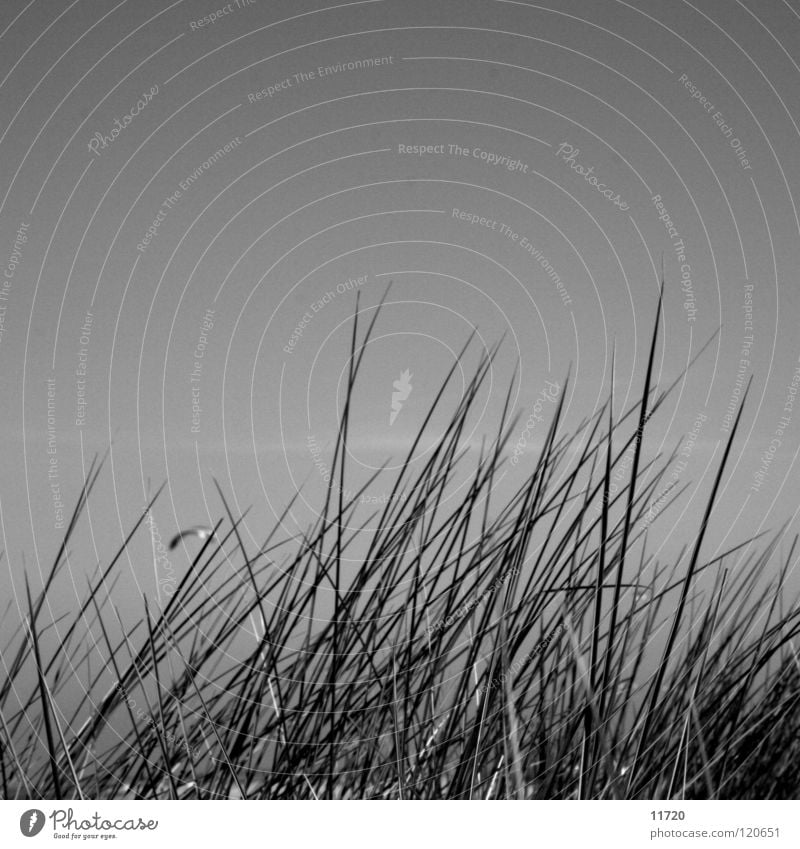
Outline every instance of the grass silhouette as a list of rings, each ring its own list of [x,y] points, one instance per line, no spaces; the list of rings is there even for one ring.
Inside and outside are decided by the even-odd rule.
[[[660,299],[642,394],[635,406],[616,414],[609,399],[595,414],[568,433],[562,433],[563,390],[540,449],[514,492],[498,505],[494,491],[519,419],[511,414],[509,389],[494,438],[485,440],[477,458],[461,447],[467,423],[497,350],[482,355],[443,433],[420,465],[410,463],[455,369],[446,375],[405,461],[393,474],[391,494],[369,527],[355,524],[360,497],[380,471],[352,493],[346,492],[348,428],[360,367],[379,309],[361,338],[358,306],[353,322],[348,386],[332,463],[340,486],[331,481],[314,522],[301,536],[281,539],[282,516],[258,550],[249,550],[219,485],[223,513],[162,609],[153,610],[144,598],[140,618],[125,623],[113,601],[122,556],[148,516],[158,492],[113,557],[91,580],[77,611],[46,621],[49,599],[102,467],[93,462],[59,549],[40,591],[29,586],[18,629],[3,650],[0,689],[0,790],[4,798],[396,798],[400,799],[479,798],[795,798],[800,785],[800,666],[794,648],[800,612],[783,588],[797,539],[783,563],[775,563],[778,539],[747,540],[707,560],[702,548],[739,420],[733,426],[699,525],[687,532],[685,553],[669,564],[647,554],[646,532],[683,494],[673,490],[656,517],[651,508],[674,457],[646,459],[642,436],[676,382],[660,393],[652,384],[661,304]],[[631,472],[623,486],[612,487],[612,470],[632,452]],[[469,476],[461,498],[448,498],[456,474]],[[346,561],[356,550],[360,568],[347,578]]]

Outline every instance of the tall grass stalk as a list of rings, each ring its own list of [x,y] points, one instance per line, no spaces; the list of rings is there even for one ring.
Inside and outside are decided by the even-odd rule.
[[[291,504],[259,546],[248,551],[238,518],[218,485],[223,513],[162,609],[144,602],[137,620],[125,623],[114,602],[114,583],[157,493],[106,566],[92,575],[75,611],[44,618],[58,603],[53,594],[103,463],[93,462],[62,542],[38,593],[26,586],[27,602],[0,660],[0,788],[5,798],[654,798],[794,798],[800,788],[800,665],[796,656],[800,611],[785,589],[797,540],[779,563],[775,556],[785,528],[710,556],[702,549],[741,415],[732,429],[699,528],[687,530],[688,561],[662,562],[647,550],[647,530],[677,503],[685,490],[673,491],[654,520],[647,507],[662,489],[671,458],[647,456],[643,436],[679,379],[661,391],[652,383],[661,308],[660,299],[642,394],[630,408],[614,412],[610,397],[593,415],[568,431],[562,423],[568,375],[540,449],[516,469],[522,478],[501,501],[496,484],[509,481],[508,446],[518,424],[508,392],[493,434],[478,451],[465,447],[465,437],[495,362],[496,348],[481,355],[447,424],[423,460],[412,461],[441,407],[454,374],[471,353],[471,338],[446,376],[407,455],[390,480],[391,496],[374,516],[364,517],[359,496],[387,471],[382,468],[360,485],[348,462],[349,424],[358,407],[359,373],[381,309],[377,308],[362,335],[355,310],[345,401],[333,459],[339,493],[329,484],[316,517],[300,534],[282,535]],[[628,480],[612,493],[611,472],[631,448],[635,457]]]

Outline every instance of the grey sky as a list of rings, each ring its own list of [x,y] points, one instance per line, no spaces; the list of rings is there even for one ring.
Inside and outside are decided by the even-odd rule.
[[[647,452],[670,451],[704,414],[682,481],[694,481],[683,517],[667,520],[665,551],[677,551],[696,516],[725,435],[726,414],[751,374],[754,384],[709,548],[794,518],[800,496],[796,470],[800,414],[787,400],[798,364],[798,221],[798,15],[787,3],[673,2],[475,2],[235,3],[220,18],[199,23],[216,9],[203,2],[103,2],[66,5],[7,3],[0,61],[2,266],[0,353],[4,428],[0,490],[4,583],[22,575],[22,561],[47,563],[58,539],[59,501],[71,508],[89,458],[114,442],[80,563],[112,550],[145,502],[147,485],[169,484],[155,512],[165,533],[221,514],[210,478],[215,474],[240,509],[254,505],[246,532],[257,540],[301,482],[309,495],[297,523],[308,520],[322,491],[343,390],[356,290],[361,293],[363,327],[391,279],[391,291],[368,352],[352,430],[352,458],[360,474],[403,454],[445,371],[474,327],[479,334],[467,364],[506,335],[469,441],[475,451],[494,426],[516,364],[515,409],[530,409],[546,384],[573,372],[565,418],[573,424],[596,409],[609,389],[612,345],[617,355],[616,409],[634,401],[642,382],[663,254],[667,288],[657,373],[660,387],[671,381],[721,325],[719,335],[651,428]],[[459,372],[443,409],[453,409],[463,385]],[[524,473],[525,456],[507,472],[509,485]],[[394,392],[406,393],[391,424]]]

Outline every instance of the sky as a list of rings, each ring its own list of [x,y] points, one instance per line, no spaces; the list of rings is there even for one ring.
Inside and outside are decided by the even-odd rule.
[[[3,438],[0,448],[0,586],[19,592],[24,569],[44,573],[93,456],[109,453],[68,571],[76,593],[88,572],[118,546],[158,485],[167,485],[152,514],[163,536],[222,516],[215,478],[237,512],[251,509],[243,529],[249,545],[259,544],[298,488],[302,497],[283,528],[297,534],[314,516],[324,492],[347,376],[356,296],[363,330],[384,297],[355,396],[349,443],[355,484],[386,462],[389,469],[364,494],[380,503],[446,372],[456,364],[453,381],[412,464],[418,468],[459,399],[481,352],[503,341],[464,445],[474,458],[484,436],[494,434],[509,385],[514,409],[528,414],[543,392],[565,387],[565,428],[596,411],[610,392],[612,350],[615,356],[614,409],[629,409],[641,391],[663,267],[665,290],[655,381],[663,389],[710,343],[649,427],[644,448],[649,458],[692,440],[689,461],[678,473],[687,495],[653,538],[664,556],[671,556],[696,534],[700,509],[749,379],[752,383],[707,546],[710,553],[767,529],[798,530],[800,422],[799,292],[798,14],[787,2],[568,2],[369,0],[362,2],[233,2],[221,8],[202,2],[77,2],[67,5],[6,0],[0,39],[0,263],[0,350]],[[554,405],[548,400],[519,463],[503,470],[510,491],[531,467]],[[127,558],[128,582],[142,591],[153,577],[145,549]],[[475,333],[462,363],[457,354]]]

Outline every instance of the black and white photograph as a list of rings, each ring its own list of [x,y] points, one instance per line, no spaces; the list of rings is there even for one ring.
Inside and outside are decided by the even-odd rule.
[[[121,840],[142,845],[284,842],[265,822],[309,823],[298,845],[319,846],[329,828],[345,846],[527,843],[581,845],[800,845],[800,330],[800,4],[795,0],[284,0],[0,0],[0,845],[31,846],[30,839]]]

